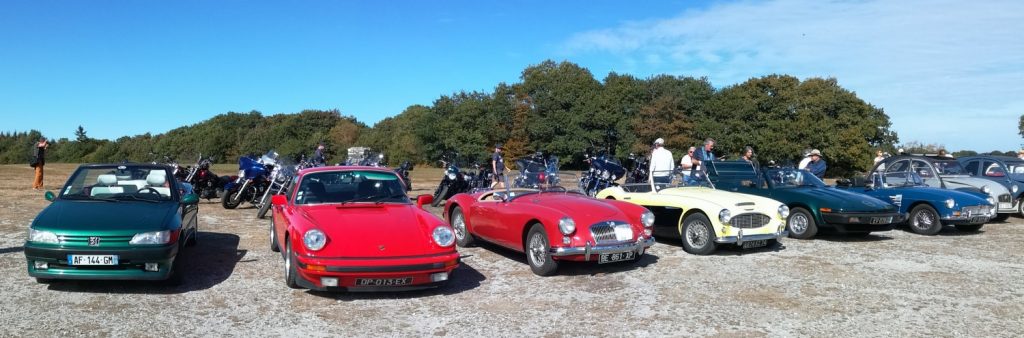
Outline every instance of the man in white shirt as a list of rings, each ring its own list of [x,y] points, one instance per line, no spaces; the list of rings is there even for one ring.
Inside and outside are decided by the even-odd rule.
[[[652,152],[649,172],[651,177],[649,178],[655,183],[671,183],[671,176],[674,169],[674,160],[671,152],[663,147],[664,140],[661,137],[654,141],[654,148]]]
[[[808,164],[811,162],[811,156],[810,158],[811,149],[805,149],[803,153],[803,159],[799,162],[798,169],[801,170],[806,169]]]
[[[680,162],[680,168],[682,169],[683,179],[686,182],[690,176],[690,172],[693,166],[693,160],[692,155],[693,157],[695,150],[696,152],[696,147],[691,146],[688,150],[687,154],[683,156]]]

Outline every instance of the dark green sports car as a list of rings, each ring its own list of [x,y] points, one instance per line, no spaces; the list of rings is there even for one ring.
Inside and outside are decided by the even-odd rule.
[[[820,228],[832,228],[841,233],[856,236],[865,236],[872,232],[891,230],[895,225],[904,221],[907,217],[900,212],[898,207],[870,196],[834,188],[827,185],[808,171],[789,168],[770,168],[763,170],[757,170],[748,162],[717,162],[708,174],[712,182],[719,188],[771,198],[786,204],[791,210],[786,224],[791,237],[801,239],[812,238]]]
[[[47,191],[46,198],[52,202],[32,222],[24,249],[27,261],[28,274],[43,283],[55,279],[163,280],[180,281],[181,271],[174,262],[181,248],[196,243],[197,227],[198,196],[192,194],[190,185],[178,182],[167,166],[152,164],[91,164],[80,166],[57,195]]]

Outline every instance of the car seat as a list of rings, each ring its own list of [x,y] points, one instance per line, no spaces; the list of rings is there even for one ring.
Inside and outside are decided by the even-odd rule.
[[[90,193],[91,196],[103,195],[118,194],[123,193],[124,191],[123,187],[117,186],[117,177],[112,174],[102,174],[97,177],[97,183],[91,188]]]

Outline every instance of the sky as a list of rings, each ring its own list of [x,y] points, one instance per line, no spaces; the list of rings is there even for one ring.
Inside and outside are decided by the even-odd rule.
[[[1008,150],[1023,146],[1016,124],[1024,109],[1024,1],[686,1],[165,1],[6,1],[0,7],[0,131],[40,130],[49,137],[70,137],[81,124],[91,137],[114,139],[121,136],[163,132],[226,112],[294,113],[306,109],[337,109],[371,125],[414,104],[428,105],[441,95],[464,90],[491,91],[499,82],[517,82],[522,69],[547,59],[573,62],[589,69],[600,80],[611,71],[643,77],[659,74],[706,77],[718,88],[767,74],[787,74],[799,77],[833,77],[864,100],[887,111],[902,142],[939,143],[949,149]]]

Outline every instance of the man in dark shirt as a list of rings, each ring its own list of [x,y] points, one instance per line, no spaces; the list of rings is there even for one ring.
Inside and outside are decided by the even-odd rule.
[[[495,146],[495,151],[492,155],[492,167],[493,179],[491,187],[493,189],[497,189],[504,188],[504,173],[506,168],[504,162],[503,153],[503,144],[498,142]]]
[[[33,189],[38,190],[43,188],[43,168],[45,164],[45,154],[49,144],[45,137],[41,137],[35,145],[33,166],[35,169],[35,175],[33,183]]]
[[[322,142],[320,142],[314,153],[312,160],[312,164],[317,167],[323,166],[326,164],[324,152],[325,150],[325,144]]]
[[[694,153],[692,157],[693,166],[691,172],[691,177],[703,177],[704,173],[706,173],[706,164],[714,161],[715,157],[712,151],[715,144],[715,140],[711,138],[707,138],[704,143],[703,147],[697,149]]]
[[[815,149],[810,152],[811,161],[808,165],[806,169],[820,179],[822,179],[825,172],[827,168],[826,162],[821,157],[821,152],[817,149]]]

